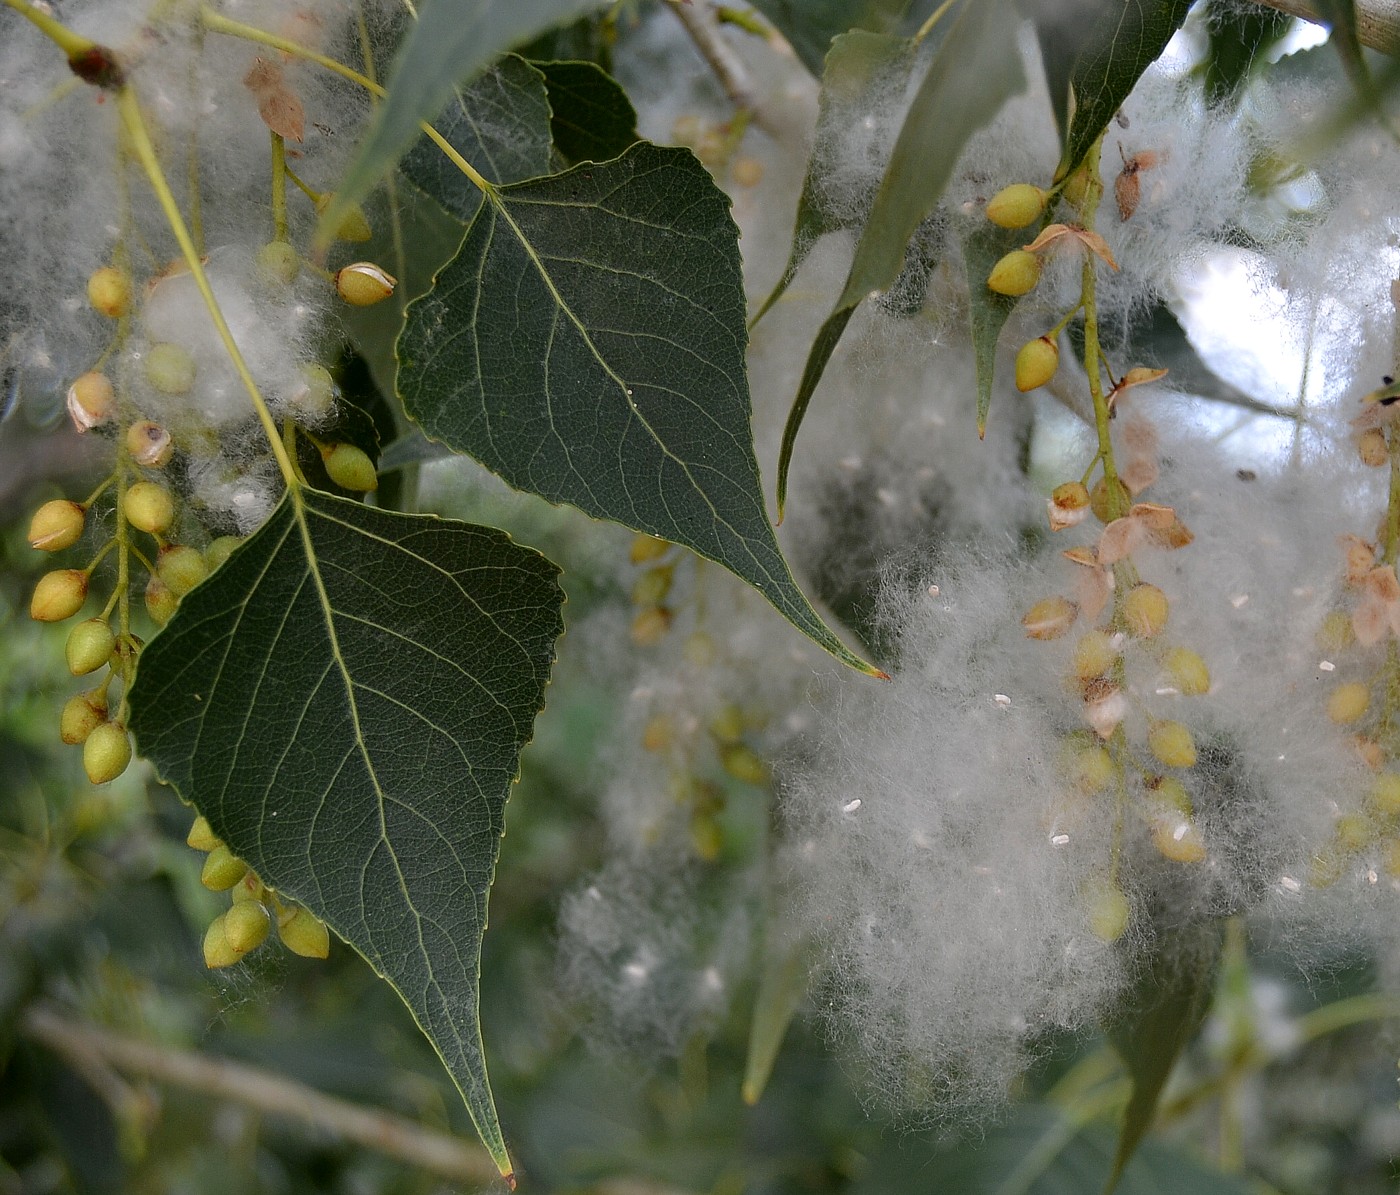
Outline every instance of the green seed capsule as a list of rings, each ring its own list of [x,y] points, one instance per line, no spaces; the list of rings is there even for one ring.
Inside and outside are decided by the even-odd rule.
[[[233,949],[226,936],[226,914],[221,914],[210,923],[203,941],[203,955],[206,968],[217,969],[230,966],[238,962],[241,955]]]
[[[1148,749],[1164,766],[1183,769],[1193,767],[1197,760],[1197,751],[1190,730],[1179,721],[1163,720],[1153,724],[1148,733]]]
[[[302,906],[296,906],[283,911],[278,920],[278,932],[284,944],[294,953],[303,957],[325,959],[329,953],[329,936],[327,926]]]
[[[334,483],[345,489],[357,492],[367,492],[377,489],[378,479],[374,465],[369,456],[356,446],[346,443],[341,443],[328,446],[322,450],[324,464],[327,474]]]
[[[301,265],[301,260],[294,246],[285,241],[272,241],[262,246],[257,255],[257,265],[260,272],[267,280],[285,286],[290,285],[297,278]]]
[[[201,874],[201,882],[212,891],[228,891],[247,874],[248,869],[246,863],[234,856],[226,845],[219,845],[211,851],[205,861]]]
[[[195,360],[183,346],[163,341],[152,346],[146,355],[144,365],[147,380],[153,388],[167,395],[177,396],[186,394],[193,388],[197,371]]]
[[[245,900],[233,905],[224,915],[224,935],[230,947],[240,958],[264,942],[271,928],[271,919],[265,906],[258,900]]]
[[[83,744],[83,765],[89,780],[94,785],[108,782],[117,778],[126,770],[132,757],[132,750],[129,737],[124,729],[111,722],[103,722],[92,729]]]
[[[1041,274],[1042,264],[1037,256],[1023,249],[1017,249],[1006,254],[996,263],[987,279],[986,286],[994,292],[1011,297],[1023,296],[1035,287]]]
[[[179,606],[179,599],[160,577],[157,573],[149,578],[144,591],[144,599],[147,611],[153,622],[163,627],[174,615]]]
[[[88,574],[82,570],[66,569],[52,571],[42,576],[37,583],[30,604],[30,616],[37,621],[52,622],[62,621],[76,614],[85,603],[88,589]]]
[[[193,822],[186,838],[187,845],[196,850],[203,852],[210,852],[223,845],[222,840],[215,835],[209,823],[202,815],[197,815]]]
[[[743,782],[755,785],[763,785],[769,782],[769,772],[767,766],[761,758],[747,746],[741,743],[729,743],[720,747],[720,760],[725,772]]]
[[[1018,352],[1015,363],[1015,380],[1018,391],[1027,392],[1044,385],[1053,378],[1058,369],[1059,353],[1057,345],[1050,338],[1042,336],[1023,345]]]
[[[369,262],[360,262],[346,266],[335,275],[335,286],[342,299],[355,306],[368,306],[376,304],[391,296],[397,285],[397,280],[380,267]]]
[[[177,598],[182,597],[209,576],[209,567],[203,553],[197,549],[182,544],[161,549],[157,563],[157,575]]]
[[[351,243],[363,243],[372,239],[373,235],[372,229],[362,208],[358,204],[348,207],[333,233],[335,240]],[[321,196],[314,205],[318,214],[324,214],[334,199],[332,192]]]
[[[104,692],[99,689],[75,695],[64,704],[60,719],[60,737],[62,742],[71,745],[83,744],[96,727],[106,722],[108,714],[108,703]]]
[[[154,482],[142,481],[134,484],[128,489],[123,502],[123,508],[126,519],[136,529],[155,535],[165,533],[172,526],[175,516],[175,504],[171,491]]]
[[[985,209],[986,218],[994,224],[1005,229],[1018,229],[1028,226],[1041,216],[1045,209],[1046,195],[1041,189],[1031,184],[1017,183],[1003,188],[987,202]]]
[[[205,550],[205,560],[211,572],[217,569],[226,561],[233,551],[243,540],[239,537],[230,535],[218,537],[209,544]]]
[[[66,660],[71,673],[76,676],[91,673],[107,663],[116,645],[116,637],[105,619],[97,618],[78,623],[70,631],[65,648]]]
[[[1186,647],[1176,647],[1169,650],[1163,660],[1164,672],[1173,685],[1181,694],[1189,696],[1203,695],[1209,691],[1211,682],[1208,667],[1198,653]]]
[[[1131,910],[1127,896],[1117,884],[1111,880],[1105,879],[1090,886],[1086,901],[1090,931],[1103,942],[1113,942],[1122,937],[1128,926]]]
[[[87,293],[92,307],[102,315],[114,319],[126,315],[130,310],[132,294],[131,280],[124,271],[111,267],[102,267],[92,273],[88,278]]]
[[[45,503],[36,511],[31,521],[27,537],[30,544],[35,549],[48,552],[58,551],[74,545],[82,536],[85,524],[85,508],[79,504],[68,500],[54,500]]]

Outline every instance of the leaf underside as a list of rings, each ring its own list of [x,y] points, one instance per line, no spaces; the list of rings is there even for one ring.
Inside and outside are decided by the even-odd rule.
[[[518,488],[686,546],[726,567],[759,590],[790,621],[824,648],[850,665],[872,672],[825,627],[792,579],[765,511],[753,447],[745,359],[745,304],[735,226],[725,197],[690,151],[642,143],[612,162],[581,165],[565,173],[498,189],[482,207],[453,260],[440,272],[431,291],[410,305],[397,347],[399,392],[407,412],[429,436],[476,458]]]
[[[478,1012],[480,950],[507,798],[543,697],[563,619],[555,565],[496,530],[431,517],[389,513],[308,489],[290,496],[209,580],[184,598],[171,623],[144,648],[130,696],[130,726],[140,751],[271,888],[309,907],[396,989],[444,1062],[502,1173],[511,1171],[487,1079]]]

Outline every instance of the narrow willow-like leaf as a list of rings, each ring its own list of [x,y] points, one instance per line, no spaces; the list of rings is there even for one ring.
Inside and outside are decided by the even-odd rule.
[[[969,316],[977,380],[977,425],[979,437],[984,436],[993,392],[995,357],[1000,334],[1018,300],[988,289],[986,281],[994,265],[1001,257],[1026,241],[1025,232],[1018,230],[1005,230],[985,221],[962,240],[968,282]]]
[[[433,120],[456,87],[464,86],[500,54],[548,29],[603,5],[601,0],[434,0],[421,8],[392,65],[387,99],[379,106],[351,164],[336,191],[336,200],[322,217],[321,228],[334,228],[350,204],[358,201],[393,168],[418,133],[421,122]]]
[[[1006,100],[1025,86],[1016,39],[1016,12],[1009,0],[966,0],[934,56],[906,115],[860,240],[844,289],[810,349],[799,388],[785,427],[778,466],[778,507],[781,520],[786,498],[787,477],[796,436],[815,388],[855,307],[871,293],[885,290],[895,281],[904,263],[906,248],[919,223],[932,212],[948,182],[957,159],[969,137],[994,117]]]
[[[856,30],[834,39],[823,70],[814,142],[819,146],[843,135],[857,112],[864,111],[874,96],[887,94],[893,85],[902,83],[912,69],[915,47],[910,39]],[[786,290],[816,241],[827,233],[851,226],[845,210],[827,200],[822,169],[815,151],[808,166],[799,200],[790,257],[779,281],[750,322],[756,323]]]
[[[544,77],[552,116],[551,123],[554,145],[567,164],[573,165],[583,161],[605,161],[619,156],[640,139],[636,127],[636,112],[621,85],[595,63],[582,61],[533,62]]]
[[[434,128],[490,183],[509,183],[546,174],[551,170],[551,109],[543,73],[516,55],[507,55],[468,86],[458,89],[434,122]],[[465,223],[471,220],[481,203],[481,191],[433,143],[422,137],[399,163],[404,174],[449,213]]]
[[[1221,922],[1213,921],[1161,933],[1147,966],[1126,1001],[1122,1015],[1109,1028],[1110,1039],[1123,1060],[1132,1082],[1132,1092],[1122,1123],[1112,1168],[1103,1195],[1112,1195],[1128,1163],[1151,1126],[1163,1088],[1178,1057],[1198,1031],[1210,1008],[1223,936]]]
[[[753,448],[745,361],[746,327],[737,233],[726,198],[690,151],[638,143],[619,159],[493,191],[431,291],[410,305],[398,346],[398,388],[406,410],[432,438],[473,456],[518,488],[687,546],[750,583],[803,632],[846,663],[872,672],[825,626],[794,582],[767,517]]]
[[[1054,177],[1058,180],[1067,176],[1078,166],[1095,140],[1100,136],[1148,66],[1157,59],[1184,20],[1192,0],[1095,0],[1096,18],[1085,27],[1068,71],[1046,69],[1051,79],[1067,75],[1069,90],[1067,108],[1069,115],[1063,157]]]
[[[754,6],[772,22],[792,45],[798,56],[814,75],[820,75],[833,39],[855,28],[880,33],[892,33],[909,7],[910,0],[753,0]]]
[[[478,1013],[480,949],[508,793],[542,701],[563,619],[555,565],[496,530],[431,517],[391,513],[303,489],[286,497],[267,522],[204,584],[185,597],[170,624],[144,649],[130,696],[130,725],[139,749],[270,887],[308,906],[397,990],[446,1065],[502,1174],[511,1172],[487,1077]]]
[[[765,952],[750,1030],[741,1095],[748,1105],[756,1104],[762,1096],[791,1022],[806,995],[813,963],[812,953],[806,942],[778,942]]]

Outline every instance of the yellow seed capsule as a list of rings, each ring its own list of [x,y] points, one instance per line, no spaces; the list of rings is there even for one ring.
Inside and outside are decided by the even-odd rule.
[[[1179,721],[1163,720],[1154,723],[1148,731],[1148,749],[1164,766],[1183,769],[1193,767],[1197,760],[1197,752],[1190,730]]]
[[[720,743],[735,743],[741,740],[745,730],[745,718],[739,706],[733,703],[726,703],[710,722],[709,730],[712,736]]]
[[[1207,857],[1208,852],[1203,838],[1193,821],[1188,817],[1172,811],[1164,811],[1161,815],[1153,816],[1150,822],[1151,835],[1154,846],[1163,857],[1175,862],[1186,863],[1199,863]]]
[[[630,559],[633,564],[649,563],[666,555],[672,549],[673,544],[667,540],[644,534],[638,534],[633,538],[630,550]]]
[[[380,267],[369,262],[359,262],[344,267],[335,276],[335,286],[342,299],[355,306],[371,306],[392,296],[398,281]]]
[[[132,288],[130,278],[124,271],[111,267],[102,267],[92,273],[87,281],[87,292],[90,303],[97,312],[109,318],[120,318],[130,311]]]
[[[112,418],[117,408],[115,389],[110,379],[101,372],[91,371],[78,376],[70,386],[66,398],[67,411],[75,427],[81,432],[104,423]]]
[[[93,690],[71,697],[62,709],[60,720],[60,737],[62,742],[71,745],[77,745],[85,742],[95,728],[107,720],[108,704],[105,693],[100,690]]]
[[[223,844],[221,839],[216,836],[207,820],[202,815],[198,815],[194,820],[187,835],[186,842],[193,849],[207,853],[212,851]]]
[[[671,589],[674,572],[671,566],[661,566],[646,570],[633,584],[630,595],[632,604],[639,606],[656,606],[664,602]]]
[[[1077,616],[1077,606],[1064,597],[1057,595],[1036,602],[1021,619],[1027,637],[1038,640],[1052,640],[1063,636],[1072,626]]]
[[[698,858],[705,862],[714,862],[721,854],[724,844],[724,836],[722,827],[716,818],[709,814],[697,814],[690,819],[690,836],[692,845]]]
[[[196,362],[191,354],[183,346],[163,341],[152,346],[145,356],[144,365],[146,379],[153,388],[167,395],[176,396],[187,394],[193,387],[197,372]]]
[[[322,450],[323,462],[328,476],[337,486],[356,492],[367,492],[377,489],[378,479],[374,464],[365,452],[352,444],[339,443],[325,446]]]
[[[329,953],[329,935],[326,925],[303,907],[297,906],[283,911],[278,920],[278,932],[283,943],[294,953],[303,957],[325,959]]]
[[[1120,480],[1115,477],[1111,485],[1105,478],[1100,478],[1091,492],[1090,504],[1092,512],[1100,522],[1106,524],[1128,513],[1132,501],[1131,494]]]
[[[90,782],[95,785],[109,782],[122,774],[130,763],[132,750],[129,737],[124,729],[112,722],[103,722],[92,729],[83,744],[83,766]]]
[[[333,234],[335,239],[350,243],[364,243],[373,238],[373,232],[365,214],[359,204],[347,208]],[[335,197],[333,193],[325,193],[313,204],[319,216],[328,209]]]
[[[213,891],[228,891],[247,874],[248,869],[246,863],[234,856],[226,845],[219,845],[211,851],[205,861],[201,874],[201,884]]]
[[[1073,782],[1076,788],[1087,796],[1104,790],[1112,781],[1116,774],[1116,769],[1110,754],[1104,747],[1095,745],[1083,748],[1075,754],[1071,764]]]
[[[1095,630],[1086,633],[1076,644],[1071,663],[1073,675],[1081,681],[1088,681],[1105,675],[1117,660],[1119,653],[1109,635],[1101,631]]]
[[[224,915],[224,932],[227,943],[238,957],[242,957],[265,941],[271,928],[271,920],[267,910],[260,901],[247,900],[233,905]]]
[[[96,618],[80,622],[71,629],[65,647],[66,661],[70,671],[75,676],[86,675],[104,666],[108,661],[116,645],[116,639],[106,619]]]
[[[1203,695],[1209,691],[1211,681],[1208,668],[1201,656],[1190,648],[1176,647],[1168,651],[1163,660],[1163,668],[1167,678],[1180,694],[1188,696]]]
[[[147,419],[132,424],[127,430],[125,439],[127,450],[136,464],[148,468],[161,468],[169,462],[173,453],[173,443],[169,432],[159,424]]]
[[[179,599],[156,573],[149,578],[144,591],[144,600],[147,611],[153,622],[160,626],[165,626],[174,615],[178,607]]]
[[[1041,216],[1045,208],[1046,199],[1045,192],[1032,184],[1018,183],[1007,186],[995,194],[986,204],[985,211],[987,219],[997,226],[1008,229],[1019,229],[1029,225]]]
[[[987,279],[986,286],[994,292],[1011,297],[1022,296],[1034,288],[1039,280],[1042,264],[1037,256],[1023,249],[1017,249],[1006,254],[994,266]]]
[[[76,614],[85,603],[88,589],[88,574],[82,570],[65,569],[51,571],[40,578],[35,587],[30,604],[30,615],[34,620],[47,622],[62,621]]]
[[[1122,613],[1126,626],[1130,633],[1140,638],[1153,638],[1165,629],[1169,614],[1169,602],[1164,592],[1156,586],[1148,583],[1140,583],[1131,589],[1124,600]]]
[[[249,901],[261,901],[266,893],[266,889],[259,877],[250,869],[247,873],[230,891],[230,898],[233,903],[241,903]]]
[[[1334,841],[1341,852],[1354,853],[1370,845],[1376,835],[1376,827],[1369,816],[1363,813],[1347,813],[1338,818],[1334,828]]]
[[[37,550],[52,552],[62,550],[75,544],[82,536],[85,524],[85,508],[80,504],[67,500],[53,500],[43,504],[33,515],[27,536],[29,544]]]
[[[1122,937],[1128,926],[1131,910],[1127,896],[1113,880],[1106,878],[1090,885],[1086,894],[1086,909],[1091,932],[1104,942],[1113,942]]]
[[[238,536],[221,536],[212,541],[205,550],[205,560],[211,572],[217,569],[227,560],[234,550],[243,540]]]
[[[756,785],[765,785],[769,779],[769,772],[766,764],[753,750],[741,743],[728,743],[720,747],[720,760],[724,769],[728,774],[745,783]]]
[[[1364,715],[1369,705],[1370,691],[1368,684],[1353,682],[1338,686],[1330,695],[1327,704],[1327,713],[1331,721],[1338,724],[1349,724],[1358,720]]]
[[[162,534],[169,530],[175,519],[175,505],[173,496],[168,489],[153,482],[141,481],[131,486],[125,495],[123,508],[126,519],[136,529],[155,535]]]
[[[674,613],[664,606],[641,610],[634,618],[630,630],[632,641],[638,646],[647,647],[656,645],[667,634],[674,619]]]
[[[1372,428],[1363,432],[1358,439],[1357,448],[1360,460],[1369,467],[1381,467],[1389,462],[1389,450],[1384,433],[1380,429]]]
[[[1343,611],[1332,611],[1324,619],[1317,633],[1316,642],[1319,649],[1326,652],[1334,652],[1344,650],[1355,642],[1355,635],[1351,616]]]
[[[162,549],[157,560],[157,574],[160,579],[177,598],[183,597],[205,579],[210,571],[204,554],[197,549],[186,545],[173,545]]]
[[[263,245],[259,250],[257,256],[257,266],[259,271],[267,281],[286,286],[294,282],[300,270],[301,260],[294,246],[285,241],[273,241]]]
[[[1044,385],[1053,378],[1058,369],[1059,353],[1057,345],[1048,337],[1043,336],[1025,343],[1018,352],[1015,362],[1015,383],[1019,391],[1026,392]]]
[[[1400,774],[1393,772],[1383,772],[1376,776],[1368,793],[1368,803],[1378,813],[1388,818],[1400,816]]]
[[[1170,776],[1155,776],[1146,781],[1146,788],[1153,798],[1179,813],[1189,817],[1193,815],[1193,806],[1185,787],[1177,778]]]
[[[241,956],[233,949],[226,936],[225,926],[227,914],[221,914],[211,921],[203,940],[203,956],[206,967],[210,969],[217,969],[231,966],[238,962]]]

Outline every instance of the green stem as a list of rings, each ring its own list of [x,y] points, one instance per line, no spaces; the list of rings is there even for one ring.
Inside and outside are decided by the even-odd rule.
[[[30,21],[61,49],[70,60],[88,53],[97,48],[97,44],[68,28],[40,8],[26,0],[3,0],[7,5]]]
[[[288,172],[286,165],[285,144],[283,138],[275,132],[270,131],[271,155],[271,202],[275,240],[284,242],[288,240],[288,227],[286,193],[286,184]]]
[[[955,0],[945,0],[924,22],[911,40],[917,45],[924,40],[952,5]]]
[[[235,340],[214,294],[202,262],[158,160],[134,91],[128,84],[117,92],[117,106],[132,149],[144,171],[199,291],[213,323],[236,371],[247,392],[268,440],[274,457],[290,491],[296,492],[300,483],[281,442],[275,421]]]

